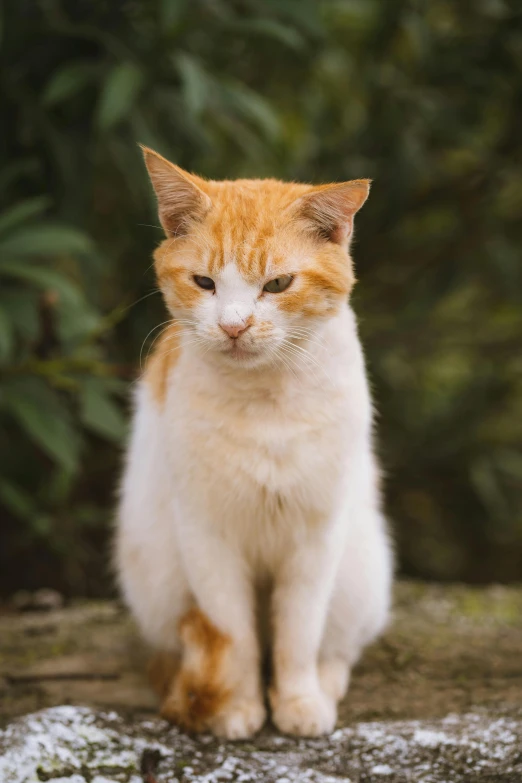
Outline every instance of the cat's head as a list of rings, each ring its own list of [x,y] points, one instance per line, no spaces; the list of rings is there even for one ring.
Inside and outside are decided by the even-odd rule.
[[[328,185],[315,186],[271,180],[208,181],[182,170],[151,150],[144,147],[145,160],[158,201],[159,218],[167,236],[155,253],[155,264],[158,281],[169,310],[181,327],[194,336],[193,345],[236,365],[253,366],[275,362],[291,345],[311,338],[319,324],[333,316],[346,301],[355,280],[348,250],[353,228],[353,218],[368,196],[370,180],[363,179]]]

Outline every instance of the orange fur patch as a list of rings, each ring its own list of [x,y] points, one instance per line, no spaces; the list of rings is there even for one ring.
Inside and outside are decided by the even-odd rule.
[[[178,324],[172,323],[165,330],[155,345],[152,353],[147,362],[144,374],[145,381],[152,391],[154,397],[158,404],[163,405],[166,395],[168,378],[170,371],[175,364],[180,354],[180,335],[181,329]]]
[[[193,278],[194,274],[198,274],[197,268],[193,269],[177,261],[178,256],[181,255],[178,244],[176,248],[177,252],[173,253],[170,240],[166,240],[156,251],[154,255],[157,279],[166,301],[167,305],[174,309],[181,307],[186,309],[194,307],[203,294],[202,290],[195,285]],[[208,270],[202,269],[201,274],[206,275]]]
[[[186,613],[179,623],[179,631],[183,646],[183,650],[181,666],[167,693],[160,710],[162,717],[181,726],[188,731],[201,731],[208,728],[209,722],[223,707],[231,695],[223,680],[223,669],[224,659],[231,643],[229,637],[219,631],[198,608],[193,608]]]
[[[277,296],[281,308],[289,312],[300,313],[312,316],[324,316],[332,314],[340,302],[346,301],[355,281],[351,263],[347,263],[346,257],[341,248],[332,248],[332,253],[323,252],[321,265],[307,267],[301,271],[295,285],[291,285],[287,291]]]
[[[148,664],[147,673],[149,682],[152,688],[162,700],[169,694],[173,681],[179,670],[180,664],[180,658],[172,653],[162,651],[158,651],[152,657]]]

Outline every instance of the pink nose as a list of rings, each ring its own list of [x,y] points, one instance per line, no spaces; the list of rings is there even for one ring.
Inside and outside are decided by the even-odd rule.
[[[244,332],[249,328],[250,324],[248,323],[242,325],[235,325],[219,324],[222,330],[231,338],[236,339]]]

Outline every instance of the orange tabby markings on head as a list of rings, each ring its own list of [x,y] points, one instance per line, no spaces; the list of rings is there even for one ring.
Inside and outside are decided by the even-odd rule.
[[[201,294],[192,283],[189,272],[191,265],[200,269],[197,273],[212,277],[232,262],[248,282],[256,283],[279,274],[298,274],[301,280],[280,296],[280,306],[292,312],[299,310],[308,315],[324,315],[332,313],[348,296],[355,281],[347,248],[353,225],[353,217],[368,196],[370,180],[360,180],[316,186],[284,182],[273,179],[256,180],[212,181],[184,172],[150,150],[144,149],[145,158],[158,198],[162,220],[168,236],[155,253],[157,275],[168,304],[191,309],[200,300]],[[186,199],[181,207],[180,194]],[[297,269],[288,268],[293,262]]]
[[[202,291],[194,284],[193,277],[193,273],[183,266],[177,265],[170,253],[167,263],[162,262],[162,253],[163,247],[159,247],[154,256],[157,264],[157,274],[159,283],[163,290],[166,297],[167,303],[175,308],[180,306],[186,309],[193,308],[197,303],[202,295]]]

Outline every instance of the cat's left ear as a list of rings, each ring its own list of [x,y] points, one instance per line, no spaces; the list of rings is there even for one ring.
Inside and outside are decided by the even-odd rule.
[[[301,217],[305,219],[313,230],[321,237],[337,244],[345,246],[349,243],[353,232],[353,225],[354,215],[364,204],[369,194],[371,179],[359,179],[336,184],[319,186],[315,187],[307,194],[298,200],[298,206]]]

